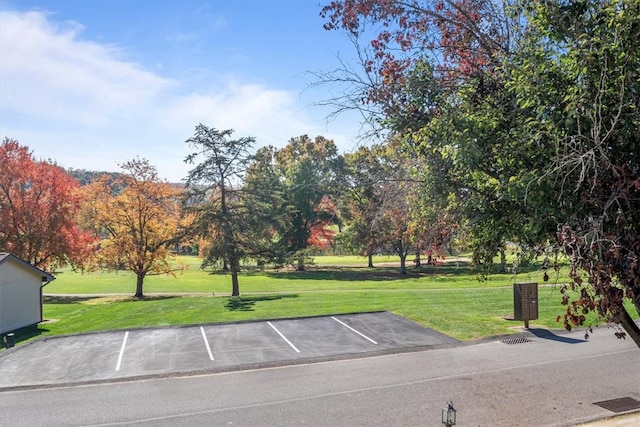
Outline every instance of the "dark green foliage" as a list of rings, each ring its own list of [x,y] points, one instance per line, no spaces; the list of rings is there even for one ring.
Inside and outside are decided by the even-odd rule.
[[[187,202],[191,211],[196,215],[195,230],[196,234],[208,243],[202,267],[217,265],[230,270],[232,281],[232,296],[240,295],[238,279],[241,261],[247,254],[247,247],[244,243],[252,241],[252,230],[246,227],[249,222],[250,210],[243,202],[241,194],[242,182],[247,165],[252,158],[249,151],[255,140],[249,136],[234,140],[230,138],[234,130],[219,131],[201,124],[196,127],[194,136],[186,141],[194,151],[186,157],[185,162],[196,166],[189,172],[186,182]]]

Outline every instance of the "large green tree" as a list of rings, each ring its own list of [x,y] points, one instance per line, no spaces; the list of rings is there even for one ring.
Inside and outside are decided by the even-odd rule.
[[[247,219],[247,227],[253,231],[251,240],[253,244],[252,255],[260,264],[271,264],[279,269],[288,262],[289,255],[287,245],[283,242],[281,235],[288,225],[289,217],[292,209],[287,200],[286,189],[283,183],[283,178],[276,166],[276,148],[272,146],[266,146],[258,149],[247,169],[242,195],[245,204],[249,207],[251,214]]]
[[[335,204],[338,192],[338,183],[342,176],[343,158],[338,153],[334,142],[321,136],[311,139],[307,134],[290,139],[285,147],[278,149],[271,147],[264,147],[257,152],[255,162],[251,165],[245,190],[254,196],[254,200],[260,200],[260,206],[265,207],[270,206],[272,210],[273,242],[273,254],[277,253],[278,262],[294,262],[299,270],[304,269],[307,249],[315,246],[323,248],[331,244],[333,237],[331,226],[340,222]],[[263,194],[258,199],[257,194]]]
[[[505,270],[505,251],[507,242],[518,243],[522,256],[534,254],[554,238],[557,217],[552,206],[547,203],[546,197],[554,184],[538,180],[540,174],[548,165],[554,150],[528,138],[522,126],[526,112],[518,108],[516,98],[506,90],[504,71],[494,67],[490,81],[482,74],[470,76],[454,90],[447,90],[445,96],[422,99],[433,106],[433,112],[422,115],[415,129],[404,129],[405,141],[416,150],[423,166],[415,169],[417,178],[429,183],[426,203],[443,206],[448,212],[447,218],[465,225],[475,264],[491,269],[495,255],[501,255],[501,271]],[[448,197],[447,206],[442,205],[442,196]],[[431,84],[432,76],[428,76],[426,84]],[[415,78],[412,72],[409,82]],[[424,73],[417,78],[425,79]]]
[[[460,212],[474,244],[474,259],[488,266],[496,253],[503,251],[506,240],[519,243],[523,253],[537,253],[548,244],[560,244],[573,261],[574,287],[580,291],[578,300],[568,304],[565,325],[584,323],[586,313],[594,309],[605,319],[623,327],[640,346],[638,330],[623,306],[624,301],[632,301],[638,307],[638,250],[637,241],[638,141],[638,0],[553,2],[429,1],[391,2],[376,0],[335,1],[323,9],[328,29],[341,28],[353,37],[375,36],[364,40],[371,43],[371,53],[361,64],[367,77],[362,98],[365,104],[376,103],[384,116],[379,122],[400,134],[423,155],[427,180],[436,178],[432,171],[444,172],[442,190],[450,195],[450,209]]]
[[[515,99],[504,90],[504,80],[501,70],[501,58],[509,53],[512,45],[510,27],[513,21],[493,2],[480,0],[467,2],[437,1],[390,2],[373,0],[332,2],[322,10],[328,29],[343,29],[355,40],[361,52],[363,77],[358,80],[354,90],[360,92],[362,103],[351,107],[382,113],[377,122],[394,135],[403,137],[413,154],[420,157],[424,167],[412,168],[413,179],[424,183],[423,200],[414,200],[428,219],[413,215],[414,230],[428,236],[438,227],[449,239],[454,228],[466,224],[477,264],[490,268],[497,253],[505,255],[506,241],[516,241],[533,248],[545,233],[555,230],[555,224],[524,224],[531,207],[522,201],[521,194],[527,191],[524,174],[544,163],[544,159],[525,150],[516,136],[521,122]],[[440,206],[440,212],[429,210],[429,206]],[[341,82],[342,74],[334,78]],[[430,231],[424,227],[434,225]]]
[[[571,260],[573,281],[570,287],[580,295],[575,301],[566,292],[564,302],[568,305],[564,320],[566,326],[584,324],[586,312],[594,311],[604,319],[621,326],[640,348],[640,330],[624,306],[625,301],[631,301],[640,314],[640,50],[640,2],[636,0],[590,1],[520,2],[519,9],[526,17],[519,39],[518,54],[510,57],[511,90],[518,98],[520,107],[530,112],[525,129],[536,144],[553,147],[554,156],[545,171],[559,183],[547,201],[557,207],[559,242]]]

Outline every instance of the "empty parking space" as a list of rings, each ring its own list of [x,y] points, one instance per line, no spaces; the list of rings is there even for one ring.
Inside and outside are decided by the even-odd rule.
[[[385,312],[230,324],[131,330],[53,338],[32,343],[0,353],[0,387],[70,383],[169,373],[223,369],[252,365],[264,365],[298,360],[346,355],[451,343],[455,340],[390,313]]]
[[[314,357],[367,352],[377,350],[376,345],[331,317],[319,317],[315,318],[278,321],[271,322],[300,350],[301,355],[305,357]]]
[[[374,338],[377,342],[380,349],[410,348],[414,347],[436,345],[458,342],[456,340],[438,332],[424,327],[418,324],[388,312],[380,312],[378,313],[367,313],[352,315],[347,315],[339,316],[339,319],[366,335]]]
[[[87,378],[106,379],[117,377],[115,369],[122,333],[101,333],[84,335],[80,337],[63,337],[37,341],[22,347],[15,348],[16,351],[7,351],[0,356],[0,387],[16,385],[41,384],[54,384],[81,381],[86,381]]]
[[[172,328],[152,330],[144,330],[130,331],[125,345],[123,349],[119,371],[122,376],[139,375],[177,371],[205,369],[209,367],[210,359],[199,327],[190,327],[188,328]]]
[[[222,367],[237,365],[256,364],[269,362],[287,360],[295,357],[296,352],[287,344],[267,322],[257,322],[226,325],[213,325],[204,327],[213,356],[217,366]]]

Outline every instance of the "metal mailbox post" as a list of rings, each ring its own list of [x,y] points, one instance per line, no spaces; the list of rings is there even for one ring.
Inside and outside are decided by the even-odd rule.
[[[521,320],[525,322],[525,328],[529,329],[529,320],[534,320],[538,319],[538,282],[524,282],[522,283],[514,283],[514,320]]]

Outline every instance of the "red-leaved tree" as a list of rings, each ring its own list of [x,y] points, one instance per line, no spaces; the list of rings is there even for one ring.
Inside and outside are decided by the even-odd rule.
[[[17,141],[5,137],[0,148],[0,226],[0,251],[6,251],[40,268],[53,268],[66,265],[79,266],[89,253],[89,246],[93,239],[90,233],[81,230],[77,225],[76,216],[80,206],[79,183],[60,167],[48,162],[35,160],[28,147],[20,145]]]
[[[325,19],[324,29],[329,30],[342,30],[349,36],[357,50],[359,60],[364,76],[346,63],[344,69],[326,73],[315,73],[318,80],[314,85],[319,86],[327,84],[345,86],[344,95],[320,103],[335,107],[338,113],[345,110],[354,109],[361,111],[371,120],[371,115],[381,114],[383,120],[397,115],[406,108],[406,100],[400,94],[412,69],[420,62],[428,62],[435,65],[434,71],[442,85],[455,88],[463,81],[482,76],[483,80],[492,79],[492,69],[499,65],[499,60],[511,47],[510,33],[512,24],[502,5],[491,0],[336,0],[321,8],[320,16]]]

